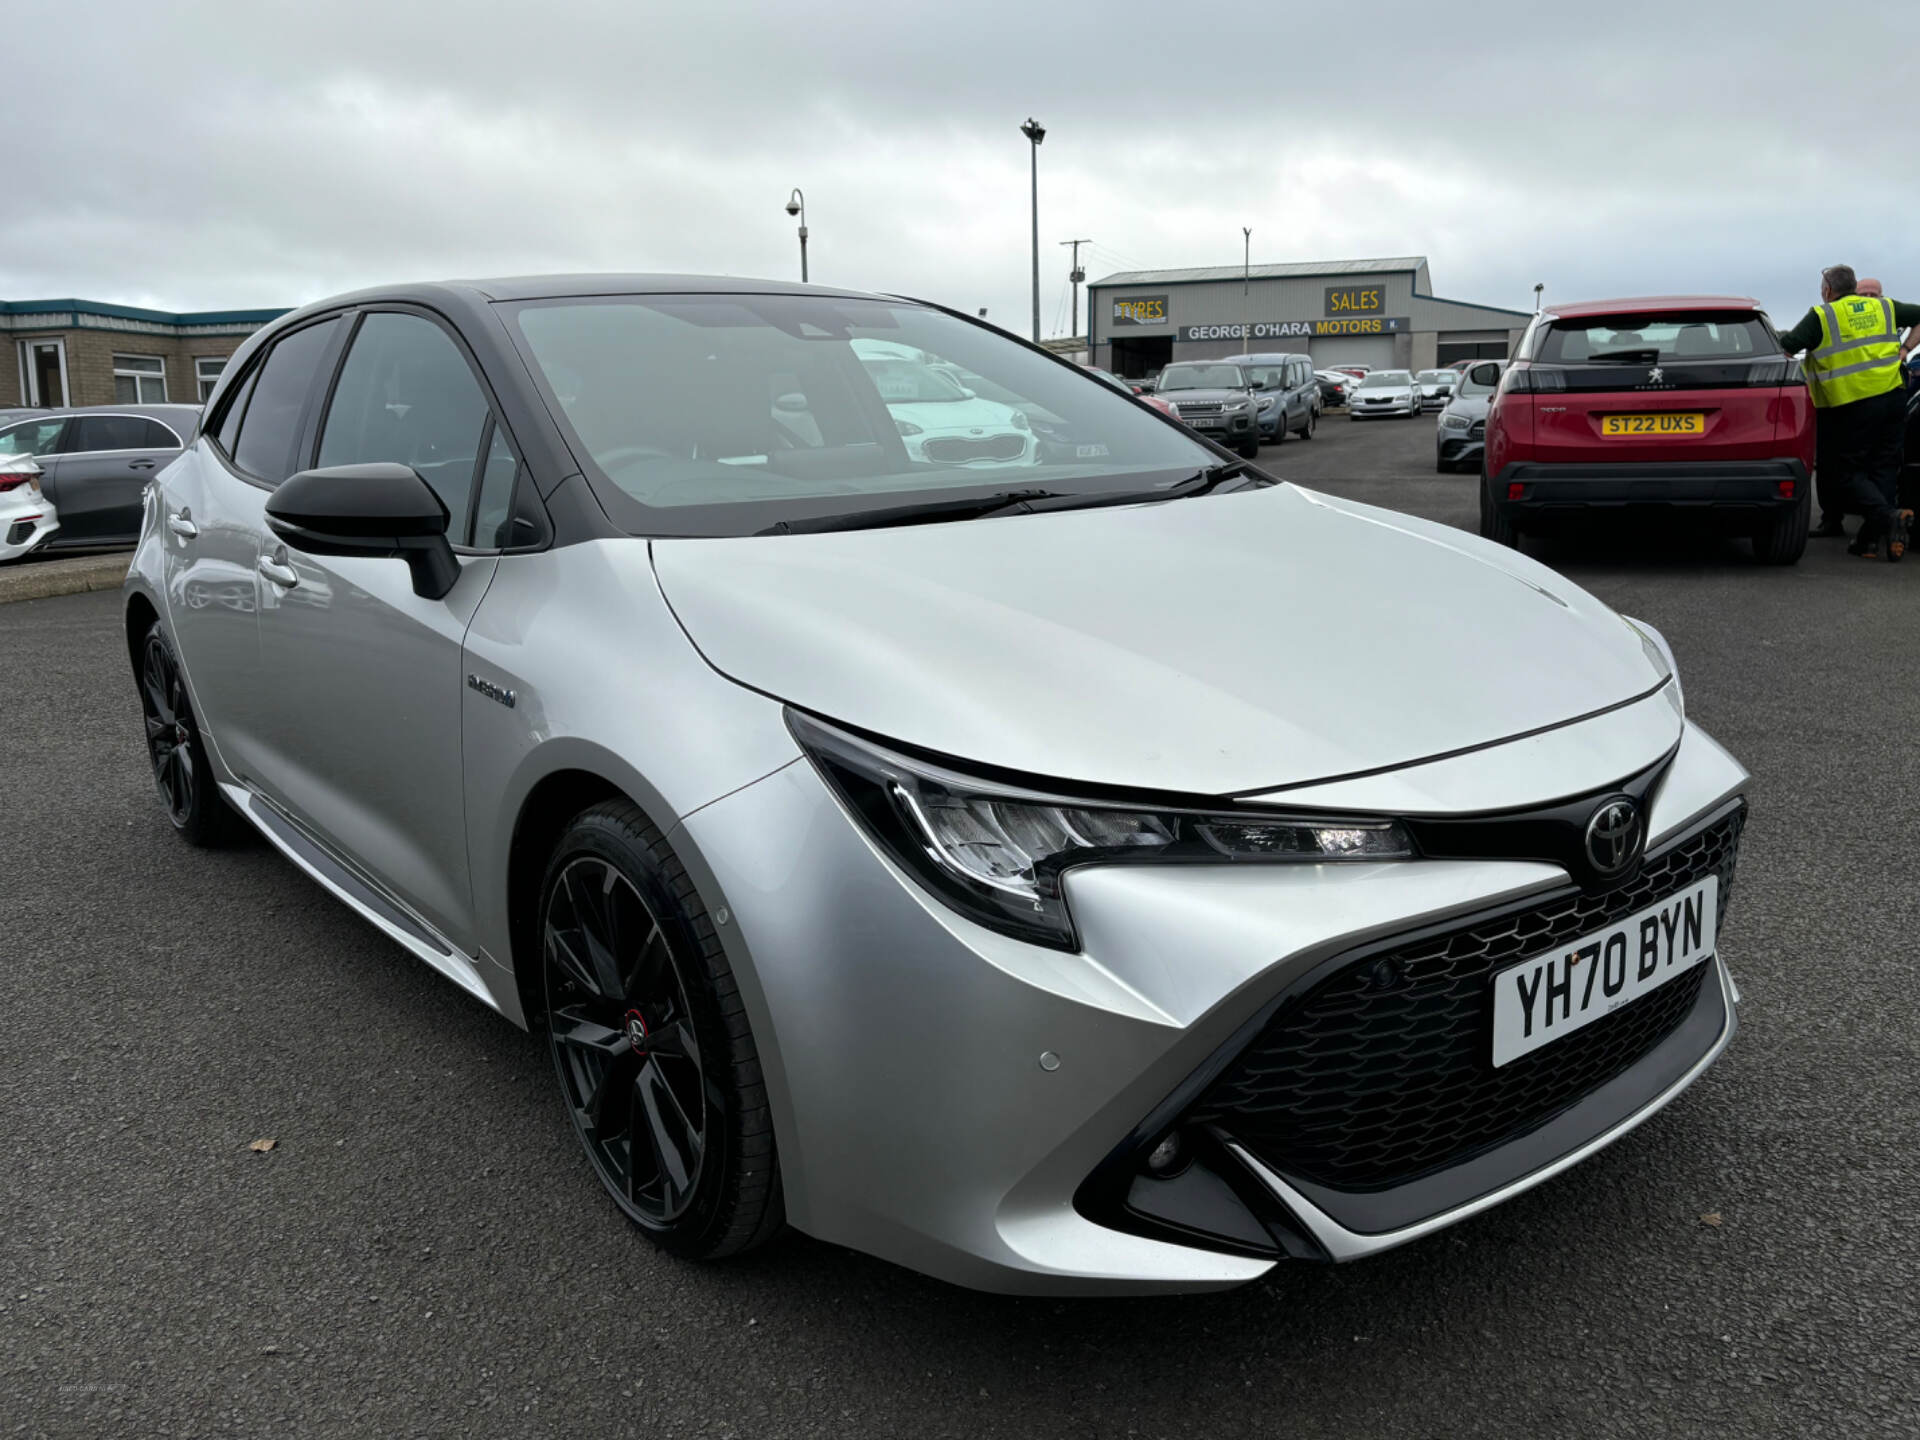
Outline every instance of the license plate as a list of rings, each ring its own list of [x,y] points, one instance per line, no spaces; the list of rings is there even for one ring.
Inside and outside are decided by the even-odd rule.
[[[1210,429],[1223,427],[1224,422],[1222,418],[1213,416],[1198,416],[1187,419],[1187,423],[1192,427]]]
[[[1495,1069],[1574,1032],[1694,969],[1714,955],[1718,880],[1713,875],[1574,944],[1502,970],[1494,978],[1492,1062]]]
[[[1705,434],[1705,412],[1660,412],[1601,416],[1602,434],[1608,437],[1633,437]]]

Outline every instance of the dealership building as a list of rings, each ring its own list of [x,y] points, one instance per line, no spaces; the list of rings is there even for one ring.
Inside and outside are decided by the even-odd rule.
[[[1214,358],[1235,353],[1308,352],[1317,366],[1363,364],[1376,368],[1431,368],[1463,359],[1506,358],[1532,313],[1435,297],[1425,256],[1379,259],[1121,272],[1089,284],[1087,346],[1092,364],[1129,377],[1154,373],[1172,361]]]
[[[48,407],[170,402],[205,403],[229,357],[249,334],[287,311],[278,309],[175,313],[71,298],[33,301],[0,301],[0,331],[11,344],[0,344],[0,406]]]

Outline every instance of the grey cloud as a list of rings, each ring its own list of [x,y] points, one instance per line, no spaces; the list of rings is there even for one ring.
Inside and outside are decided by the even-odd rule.
[[[85,56],[45,84],[7,86],[0,104],[10,146],[7,208],[0,220],[0,296],[75,295],[181,307],[291,303],[378,280],[524,270],[661,269],[792,276],[798,268],[786,191],[806,188],[816,279],[925,295],[1023,327],[1027,310],[1027,151],[1015,127],[1030,112],[1041,118],[1043,315],[1061,322],[1068,235],[1097,237],[1088,270],[1238,261],[1243,223],[1261,260],[1426,252],[1441,293],[1523,308],[1537,279],[1558,296],[1697,289],[1753,292],[1783,315],[1805,305],[1817,267],[1841,257],[1920,297],[1909,237],[1919,219],[1896,122],[1920,20],[1904,3],[1852,9],[1841,26],[1821,11],[1765,5],[1407,6],[1366,28],[1312,6],[1181,8],[1165,4],[874,6],[823,0],[804,6],[473,5],[424,0],[305,5],[243,4],[52,6],[9,22],[11,50]],[[1248,36],[1246,46],[1196,42],[1209,28]]]

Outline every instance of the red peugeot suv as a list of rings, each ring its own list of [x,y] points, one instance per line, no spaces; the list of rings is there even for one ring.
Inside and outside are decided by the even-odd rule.
[[[1592,508],[1671,507],[1710,511],[1737,532],[1751,535],[1756,558],[1767,564],[1793,564],[1803,554],[1809,525],[1814,444],[1812,408],[1798,363],[1784,356],[1776,333],[1754,299],[1682,295],[1561,305],[1532,319],[1500,384],[1486,422],[1480,530],[1489,539],[1516,546],[1522,532],[1543,530]]]

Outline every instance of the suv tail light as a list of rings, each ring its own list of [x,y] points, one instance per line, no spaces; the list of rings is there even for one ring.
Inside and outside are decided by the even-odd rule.
[[[33,477],[25,475],[10,475],[0,474],[0,493],[8,492],[31,484]]]

